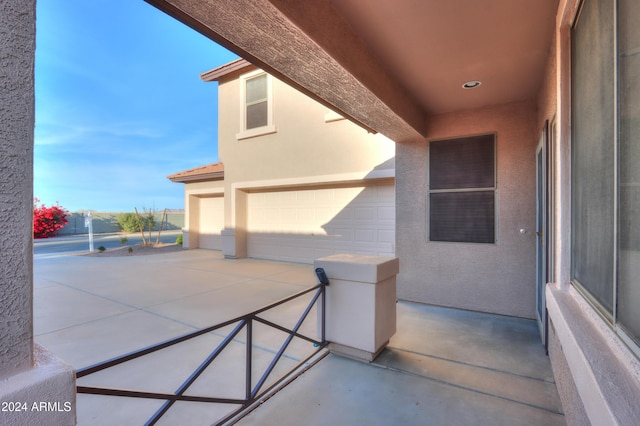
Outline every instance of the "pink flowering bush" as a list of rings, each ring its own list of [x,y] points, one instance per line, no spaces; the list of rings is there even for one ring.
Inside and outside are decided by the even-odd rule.
[[[58,231],[64,227],[68,222],[66,218],[67,211],[57,203],[55,206],[47,207],[43,204],[37,205],[40,201],[35,197],[34,202],[33,222],[34,226],[33,231],[34,238],[47,238],[56,235]]]

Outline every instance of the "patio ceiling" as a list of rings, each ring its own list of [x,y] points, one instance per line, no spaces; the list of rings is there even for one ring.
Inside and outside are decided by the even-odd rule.
[[[145,0],[368,129],[378,131],[399,142],[428,134],[429,116],[438,114],[535,99],[541,84],[552,41],[558,0],[404,0],[398,1],[374,0]],[[463,82],[481,80],[481,85],[474,89],[462,89]]]

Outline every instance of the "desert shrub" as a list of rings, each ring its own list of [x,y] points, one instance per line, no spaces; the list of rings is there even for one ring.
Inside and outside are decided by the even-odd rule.
[[[179,234],[176,239],[176,244],[182,245],[183,243],[183,235],[181,234]]]
[[[129,233],[138,232],[140,231],[139,222],[137,217],[135,213],[122,213],[117,216],[117,221],[122,230]]]
[[[144,229],[150,232],[151,230],[155,228],[156,224],[155,217],[153,211],[147,211],[145,210],[143,214],[140,215],[140,219],[142,222],[143,229]]]
[[[125,236],[124,236],[120,238],[120,241],[119,239],[121,245],[125,245],[128,241],[128,238]]]
[[[57,234],[58,230],[62,229],[68,222],[66,218],[67,211],[57,203],[55,206],[47,207],[43,204],[38,205],[39,201],[36,197],[34,200],[33,223],[33,234],[34,238],[48,238]]]
[[[107,249],[103,246],[99,246],[97,249],[98,251],[103,252]]]
[[[134,213],[122,213],[118,215],[116,219],[119,225],[124,232],[132,233],[135,232],[140,232],[140,223],[142,223],[142,227],[145,231],[149,231],[153,229],[156,225],[155,218],[153,212],[148,212],[146,211],[139,216]]]

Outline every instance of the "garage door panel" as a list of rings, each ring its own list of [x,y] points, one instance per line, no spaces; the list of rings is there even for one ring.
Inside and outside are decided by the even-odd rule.
[[[379,207],[378,208],[378,219],[381,220],[395,221],[395,207],[393,206],[381,206]]]
[[[377,186],[341,188],[311,189],[264,193],[250,193],[248,199],[248,255],[251,257],[309,263],[318,258],[337,253],[354,253],[380,255],[393,255],[395,247],[395,196],[393,184],[386,184]]]
[[[330,191],[316,191],[314,194],[314,200],[318,202],[319,203],[331,203],[334,198],[334,192]]]
[[[379,230],[378,233],[378,240],[380,243],[395,244],[395,231],[391,230]]]
[[[200,204],[199,221],[199,247],[206,249],[222,250],[221,231],[224,226],[224,197],[204,197],[199,200]]]
[[[361,229],[355,231],[355,238],[354,238],[356,242],[368,242],[372,243],[378,241],[378,235],[377,230],[365,230]]]
[[[262,239],[256,238],[252,243],[253,250],[257,253],[263,253],[260,258],[274,260],[287,261],[301,263],[311,263],[315,259],[339,253],[351,253],[369,255],[393,255],[393,244],[380,245],[380,244],[373,245],[369,242],[351,242],[345,244],[334,239],[320,240],[316,240],[313,245],[307,239],[290,239],[282,238],[278,239],[267,235]]]
[[[355,208],[354,213],[355,219],[359,221],[376,221],[378,216],[377,213],[377,208],[374,206],[370,207],[359,207]]]
[[[338,225],[341,223],[345,223],[349,225],[351,224],[354,218],[354,209],[351,207],[346,207],[336,212],[333,209],[333,215],[329,214],[326,215],[332,217],[326,217],[325,223],[330,225],[333,224]]]
[[[354,240],[355,230],[350,228],[343,228],[328,227],[323,230],[330,238],[326,239],[328,245],[332,244],[332,242],[343,241],[349,242]]]

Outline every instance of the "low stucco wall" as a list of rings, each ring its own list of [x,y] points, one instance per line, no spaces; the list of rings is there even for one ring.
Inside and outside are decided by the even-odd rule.
[[[67,426],[76,424],[76,399],[75,372],[70,365],[59,359],[40,345],[34,344],[34,365],[28,370],[12,376],[2,381],[0,387],[0,400],[3,404],[0,416],[0,424],[4,426],[36,425]]]
[[[556,385],[562,404],[563,409],[568,426],[573,426],[588,425],[589,421],[577,388],[570,371],[565,354],[556,333],[552,322],[550,322],[548,329],[548,349]]]
[[[567,285],[562,288],[554,284],[549,284],[546,289],[546,298],[550,324],[550,353],[554,374],[567,420],[568,425],[636,425],[640,416],[640,361],[596,312],[572,286]]]
[[[535,258],[536,147],[540,131],[535,125],[536,115],[535,105],[528,103],[517,103],[497,107],[432,117],[429,122],[429,140],[492,133],[496,133],[497,153],[497,234],[496,244],[447,243],[428,241],[427,183],[428,169],[428,141],[416,141],[412,143],[398,143],[396,149],[396,253],[403,263],[398,279],[398,295],[400,299],[451,307],[529,318],[533,318],[535,311]]]

